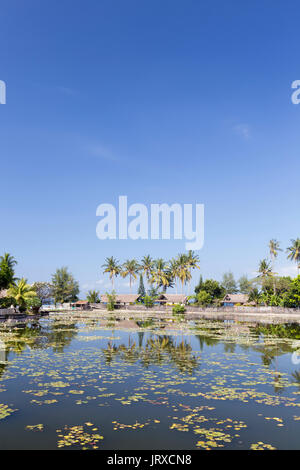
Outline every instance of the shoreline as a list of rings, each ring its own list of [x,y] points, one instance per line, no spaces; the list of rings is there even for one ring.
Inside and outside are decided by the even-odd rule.
[[[235,321],[262,323],[300,323],[300,313],[269,313],[247,312],[243,313],[234,311],[230,312],[203,312],[193,311],[182,314],[183,321],[199,320],[204,319],[204,320]],[[123,309],[117,309],[111,312],[98,310],[84,311],[55,311],[49,312],[49,316],[62,316],[75,319],[108,319],[113,316],[120,317],[125,320],[146,320],[151,318],[164,319],[173,319],[177,317],[171,312],[164,312],[156,310],[146,311],[142,311]]]

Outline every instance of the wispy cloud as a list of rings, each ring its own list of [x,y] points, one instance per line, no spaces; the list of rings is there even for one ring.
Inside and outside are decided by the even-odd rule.
[[[92,145],[88,146],[88,149],[87,149],[90,154],[91,155],[100,158],[111,161],[119,161],[120,159],[108,148],[100,144],[96,144],[98,145]]]
[[[233,127],[233,131],[238,135],[244,139],[247,140],[251,137],[251,132],[249,124],[241,123],[239,124],[238,124]]]
[[[92,290],[99,289],[100,286],[104,284],[105,281],[102,279],[94,281],[89,281],[82,285],[82,289],[85,290]]]
[[[294,265],[290,264],[292,265],[288,265],[280,267],[276,270],[279,275],[283,276],[287,276],[296,277],[298,272],[296,264]]]

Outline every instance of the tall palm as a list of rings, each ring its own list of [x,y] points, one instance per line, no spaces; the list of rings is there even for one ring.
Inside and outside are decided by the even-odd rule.
[[[18,281],[17,285],[13,286],[11,286],[8,290],[8,296],[14,298],[21,311],[27,310],[26,309],[26,305],[27,301],[37,296],[36,292],[32,286],[28,284],[27,283],[27,279],[23,278]]]
[[[139,264],[138,263],[135,259],[131,259],[133,260],[128,260],[123,264],[121,272],[121,276],[124,278],[128,276],[129,275],[130,292],[131,292],[132,282],[132,280],[136,280],[137,278],[137,274],[140,268]]]
[[[269,243],[269,247],[270,255],[272,262],[272,268],[274,272],[275,262],[276,257],[277,259],[278,253],[279,251],[283,251],[282,250],[280,247],[280,243],[275,239],[271,239]],[[274,294],[276,293],[275,278],[274,280],[273,288]]]
[[[191,275],[188,262],[188,258],[186,254],[179,254],[177,258],[178,264],[178,277],[180,280],[182,287],[182,294],[184,290],[184,284],[186,284],[186,282],[190,281],[191,277]]]
[[[151,278],[150,280],[151,284],[155,284],[158,286],[156,287],[164,286],[168,287],[168,286],[170,282],[170,277],[168,271],[169,267],[165,261],[161,258],[160,258],[154,261],[154,268],[152,272]]]
[[[194,269],[200,269],[199,263],[200,261],[199,256],[195,254],[196,253],[192,250],[189,250],[187,256],[187,266],[189,270],[190,274],[189,287],[189,292],[190,290],[190,280],[192,279],[192,275],[191,271]]]
[[[140,269],[143,275],[147,275],[146,276],[148,283],[153,270],[154,265],[154,261],[151,257],[150,255],[147,255],[143,257],[140,264]]]
[[[178,288],[177,281],[179,277],[179,267],[178,260],[174,258],[172,258],[169,263],[169,269],[172,277],[175,283],[176,287],[176,293],[178,293]]]
[[[291,246],[288,247],[286,251],[288,254],[287,258],[297,263],[298,274],[299,276],[300,264],[300,238],[296,238],[298,239],[291,239]]]
[[[119,275],[121,271],[121,268],[116,259],[112,256],[113,257],[108,257],[105,259],[105,263],[102,266],[104,269],[103,273],[109,273],[109,276],[112,282],[112,288],[114,291],[114,283],[115,277]]]

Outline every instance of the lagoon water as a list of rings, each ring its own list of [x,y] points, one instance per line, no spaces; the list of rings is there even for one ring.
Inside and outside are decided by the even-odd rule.
[[[300,325],[260,325],[202,320],[187,323],[182,317],[172,317],[166,320],[122,321],[116,316],[99,319],[75,319],[58,315],[22,325],[0,324],[0,449],[235,449],[300,449],[300,365],[292,354],[300,348]]]

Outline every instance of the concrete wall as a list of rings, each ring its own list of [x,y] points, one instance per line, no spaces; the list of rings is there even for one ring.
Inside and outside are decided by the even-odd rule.
[[[300,309],[289,308],[279,307],[267,307],[263,306],[255,307],[245,307],[241,306],[233,307],[209,307],[205,308],[189,305],[191,306],[185,306],[185,311],[188,313],[195,313],[199,312],[208,313],[218,312],[223,313],[229,312],[231,313],[235,312],[236,313],[284,313],[286,314],[291,313],[300,315]],[[146,308],[143,304],[135,305],[122,306],[122,310],[134,311],[159,312],[164,312],[168,313],[172,312],[172,306],[167,306],[155,305],[151,308]],[[107,310],[107,306],[103,304],[99,303],[97,304],[91,304],[91,307],[95,310]],[[114,309],[117,311],[119,309]]]
[[[9,308],[5,309],[0,309],[0,317],[4,317],[19,314],[17,313],[16,313],[14,308]]]

